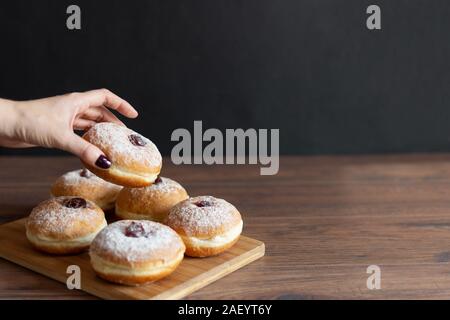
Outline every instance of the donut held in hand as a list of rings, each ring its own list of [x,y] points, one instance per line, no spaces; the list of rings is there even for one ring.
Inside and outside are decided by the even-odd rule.
[[[87,249],[95,237],[107,224],[103,210],[94,203],[83,198],[77,197],[57,197],[42,202],[33,209],[26,222],[26,235],[31,244],[36,248],[41,251],[53,254],[70,254],[79,253]]]
[[[219,254],[225,251],[234,245],[238,240],[243,228],[243,222],[240,213],[233,205],[222,199],[215,198],[211,196],[200,196],[185,200],[173,207],[164,223],[177,232],[181,237],[186,246],[186,255],[194,257],[205,257]]]
[[[110,166],[103,169],[83,162],[84,165],[92,172],[105,180],[115,184],[133,188],[149,186],[155,181],[158,176],[162,166],[162,157],[156,146],[148,139],[128,128],[114,123],[105,123],[97,123],[83,135],[83,138],[103,151],[105,155],[111,162]]]
[[[173,230],[166,226],[152,221],[140,220],[121,220],[109,225],[101,231],[93,241],[89,252],[93,269],[99,277],[111,282],[128,285],[139,285],[158,280],[169,275],[175,270],[182,260],[184,256],[185,247],[182,240]]]

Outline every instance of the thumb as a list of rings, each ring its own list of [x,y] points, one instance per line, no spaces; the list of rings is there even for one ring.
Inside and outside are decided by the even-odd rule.
[[[111,162],[98,147],[95,146],[74,133],[65,141],[64,150],[72,153],[78,157],[84,162],[89,165],[103,169],[107,169],[111,166]]]

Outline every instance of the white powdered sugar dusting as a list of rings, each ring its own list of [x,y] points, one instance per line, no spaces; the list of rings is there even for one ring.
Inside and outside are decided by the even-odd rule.
[[[134,196],[141,196],[143,191],[144,192],[151,191],[156,191],[162,193],[162,194],[174,192],[183,188],[179,183],[169,178],[161,177],[158,178],[161,179],[161,182],[155,183],[147,187],[141,188],[132,188],[130,189],[130,193]]]
[[[143,221],[136,222],[145,229],[146,236],[132,237],[126,235],[126,230],[133,221],[131,220],[121,220],[109,225],[100,232],[94,240],[91,246],[91,251],[96,252],[105,250],[112,253],[120,258],[132,263],[146,258],[153,255],[158,252],[164,252],[164,250],[172,247],[176,243],[181,241],[177,234],[170,228],[159,223],[148,221]],[[163,255],[160,259],[164,259]]]
[[[171,209],[170,213],[167,220],[167,224],[176,228],[181,228],[189,236],[195,234],[196,231],[200,230],[209,232],[220,226],[232,224],[236,219],[237,209],[231,204],[224,200],[210,196],[201,196],[199,197],[193,197],[179,203]],[[210,205],[204,207],[200,207],[196,204],[203,201],[206,202]]]
[[[108,182],[100,178],[86,169],[80,169],[78,170],[70,171],[60,177],[62,183],[67,186],[77,186],[81,184],[88,183],[94,185],[100,186],[106,188],[110,188],[121,189],[121,187],[117,185]]]
[[[148,166],[160,166],[162,161],[162,157],[154,143],[150,140],[126,127],[112,123],[106,122],[102,123],[99,123],[89,130],[88,133],[90,141],[104,151],[108,150],[107,155],[113,162],[117,163],[119,159],[123,159],[123,165],[131,165],[136,162],[142,163]],[[131,143],[129,137],[131,135],[138,135],[146,143],[145,146],[137,146]]]
[[[71,232],[67,231],[81,223],[90,226],[96,225],[96,224],[99,219],[99,212],[95,210],[90,210],[83,208],[70,208],[63,205],[64,201],[76,197],[59,197],[44,201],[34,208],[27,220],[27,224],[32,224],[38,227],[44,233],[50,233],[54,234],[67,235]],[[93,208],[94,208],[93,204],[87,201],[87,206]]]

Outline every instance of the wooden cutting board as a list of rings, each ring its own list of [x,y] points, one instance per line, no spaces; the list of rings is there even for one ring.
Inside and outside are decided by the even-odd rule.
[[[67,278],[71,275],[66,272],[69,265],[78,265],[81,270],[81,289],[89,293],[104,299],[180,299],[199,289],[264,256],[265,250],[264,243],[254,239],[243,236],[230,250],[218,256],[206,258],[185,258],[175,272],[163,279],[150,284],[138,287],[130,287],[109,283],[97,277],[91,267],[88,254],[68,256],[53,256],[38,252],[32,248],[25,236],[25,218],[1,225],[0,226],[0,257],[8,260],[39,273],[66,284]]]

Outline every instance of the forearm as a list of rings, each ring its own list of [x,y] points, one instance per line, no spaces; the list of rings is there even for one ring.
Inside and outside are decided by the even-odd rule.
[[[0,138],[14,138],[15,132],[20,116],[20,114],[15,102],[11,100],[0,99]],[[1,139],[0,144],[1,146]]]
[[[46,108],[44,100],[15,101],[0,99],[0,146],[14,148],[21,148],[33,146],[52,147],[59,147],[55,137],[53,125],[59,121],[55,115],[59,113]]]

